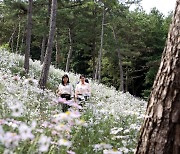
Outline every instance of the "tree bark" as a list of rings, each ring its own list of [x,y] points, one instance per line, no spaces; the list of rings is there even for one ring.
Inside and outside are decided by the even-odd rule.
[[[59,34],[57,29],[56,38],[56,60],[55,64],[56,68],[58,68],[60,63],[61,57],[60,51],[59,38]]]
[[[92,45],[92,56],[93,70],[93,76],[92,74],[93,78],[93,79],[97,79],[95,78],[96,70],[96,59],[95,61],[96,57],[96,35],[94,35]],[[95,9],[93,11],[94,22],[93,25],[93,33],[96,34],[97,20],[96,21],[97,13],[97,8],[95,5]]]
[[[16,53],[18,53],[19,48],[19,44],[21,31],[21,21],[19,20],[21,20],[20,16],[18,21],[19,21],[18,33],[17,40],[16,49]]]
[[[51,61],[52,50],[53,46],[53,42],[55,33],[56,21],[57,3],[57,0],[52,0],[51,10],[50,25],[50,29],[49,33],[48,44],[46,49],[46,53],[45,56],[42,70],[41,75],[39,82],[39,84],[40,88],[44,89],[46,85],[48,77],[49,70]]]
[[[43,36],[41,47],[41,55],[40,60],[41,58],[41,64],[43,64],[44,60],[45,52],[46,48],[47,38],[46,31],[45,34]],[[51,12],[51,0],[48,0],[48,14],[46,20],[46,25],[48,28],[49,22],[49,20]]]
[[[65,71],[68,72],[69,72],[70,62],[73,48],[72,50],[72,39],[71,30],[69,27],[69,50],[66,64],[66,68]]]
[[[118,59],[119,68],[120,74],[120,91],[124,92],[124,80],[123,76],[124,76],[122,64],[122,58],[119,45],[118,44],[117,38],[114,28],[112,27],[114,37],[116,45],[117,45],[117,49]]]
[[[24,64],[24,68],[27,75],[29,71],[29,62],[30,52],[31,38],[32,24],[32,6],[33,0],[29,0],[28,13],[27,29],[26,38],[26,44],[25,55]]]
[[[101,41],[99,53],[97,66],[98,66],[96,70],[96,75],[94,76],[98,79],[98,83],[102,82],[101,81],[101,67],[102,63],[101,65],[102,60],[102,56],[103,44],[104,31],[104,27],[105,15],[105,7],[103,7],[103,14],[102,21],[101,36]]]
[[[138,144],[137,149],[135,153],[138,154],[180,154],[180,36],[179,38],[180,31],[179,24],[180,18],[180,0],[177,0],[176,7],[173,18],[170,28],[166,45],[163,52],[160,66],[154,83],[150,98],[148,104],[146,113],[146,117],[144,121],[143,126],[141,130],[140,137]]]
[[[41,64],[43,64],[44,60],[45,51],[46,45],[46,35],[44,34],[41,47],[41,55],[40,60],[41,58]]]
[[[14,36],[16,32],[17,26],[16,24],[13,30],[13,32],[10,38],[9,37],[9,42],[8,40],[9,48],[10,46],[13,53],[13,47],[14,49],[13,45],[14,47]]]
[[[19,49],[19,53],[22,53],[22,51],[24,47],[25,33],[25,27],[23,27],[22,33],[21,44]]]

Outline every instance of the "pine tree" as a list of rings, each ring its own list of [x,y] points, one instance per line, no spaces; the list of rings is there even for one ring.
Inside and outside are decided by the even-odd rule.
[[[180,13],[180,0],[177,0],[176,4],[176,8],[174,14],[173,19],[168,36],[167,42],[165,47],[163,53],[160,66],[156,77],[148,104],[145,119],[141,130],[140,137],[137,148],[136,154],[145,154],[143,153],[150,154],[180,154],[180,79],[180,42],[179,35],[180,31],[179,27]]]

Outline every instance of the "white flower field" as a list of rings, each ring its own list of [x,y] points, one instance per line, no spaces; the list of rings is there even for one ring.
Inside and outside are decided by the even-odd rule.
[[[48,84],[47,83],[48,90],[43,90],[38,88],[38,81],[42,67],[39,61],[34,61],[30,60],[30,71],[29,76],[23,76],[23,56],[17,55],[9,52],[4,49],[0,49],[0,153],[9,154],[34,154],[38,153],[59,154],[112,154],[134,153],[136,146],[138,137],[138,133],[140,129],[146,108],[147,102],[133,96],[128,93],[122,93],[117,91],[112,87],[110,88],[102,84],[98,84],[89,78],[92,91],[92,96],[85,104],[83,109],[73,101],[68,102],[71,107],[68,112],[63,113],[61,109],[61,105],[59,100],[55,94],[56,89],[61,81],[61,77],[66,73],[62,70],[56,69],[52,66],[50,68]],[[74,87],[78,81],[79,77],[79,74],[68,73],[70,80]]]

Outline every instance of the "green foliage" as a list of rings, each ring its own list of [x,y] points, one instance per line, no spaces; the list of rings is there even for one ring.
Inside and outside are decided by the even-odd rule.
[[[126,91],[129,91],[131,94],[142,97],[146,97],[143,93],[144,90],[150,91],[159,64],[160,56],[164,48],[168,30],[171,21],[172,13],[170,13],[168,17],[164,17],[161,12],[154,8],[149,14],[146,14],[144,10],[138,9],[134,11],[129,11],[128,5],[122,4],[117,0],[104,0],[100,2],[91,0],[77,1],[71,1],[63,0],[58,1],[57,20],[56,29],[57,27],[56,40],[58,44],[60,54],[58,68],[65,70],[66,62],[70,44],[69,41],[69,29],[71,30],[72,44],[72,54],[70,66],[70,71],[77,73],[85,74],[90,77],[94,76],[100,44],[101,28],[103,5],[106,9],[105,18],[103,47],[102,68],[101,74],[103,83],[109,86],[115,86],[118,90],[120,83],[120,75],[118,63],[117,49],[119,48],[122,57],[122,61]],[[27,1],[14,1],[6,0],[0,3],[0,45],[11,50],[14,53],[17,48],[19,53],[24,54],[27,14]],[[31,54],[31,58],[38,60],[40,59],[41,49],[43,37],[46,37],[46,47],[49,28],[49,10],[50,5],[48,0],[39,0],[33,2],[33,18],[32,33]],[[54,45],[52,56],[52,64],[56,64],[56,48]],[[19,68],[11,68],[14,73],[24,74],[23,70]],[[113,28],[117,36],[117,43],[115,42],[112,29]],[[35,75],[38,79],[41,71],[36,71]],[[48,88],[53,88],[54,84],[48,83]],[[133,1],[128,1],[129,4],[139,1]],[[56,84],[59,79],[55,79]],[[21,65],[23,67],[23,61]],[[150,64],[151,60],[153,63]]]
[[[10,50],[9,44],[5,43],[7,44],[2,44],[0,47],[2,49],[6,49],[7,51],[11,51]]]

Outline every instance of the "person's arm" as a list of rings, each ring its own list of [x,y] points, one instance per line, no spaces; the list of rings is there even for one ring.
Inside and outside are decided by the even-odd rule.
[[[75,90],[75,98],[77,98],[77,96],[79,93],[79,84],[77,84]]]
[[[59,85],[57,92],[57,95],[60,96],[61,96],[62,92],[61,87],[62,89],[62,85]]]
[[[88,96],[91,96],[91,88],[89,83],[88,82],[88,87],[87,92],[88,90]]]
[[[70,94],[73,99],[74,96],[74,90],[72,84],[70,84]]]

